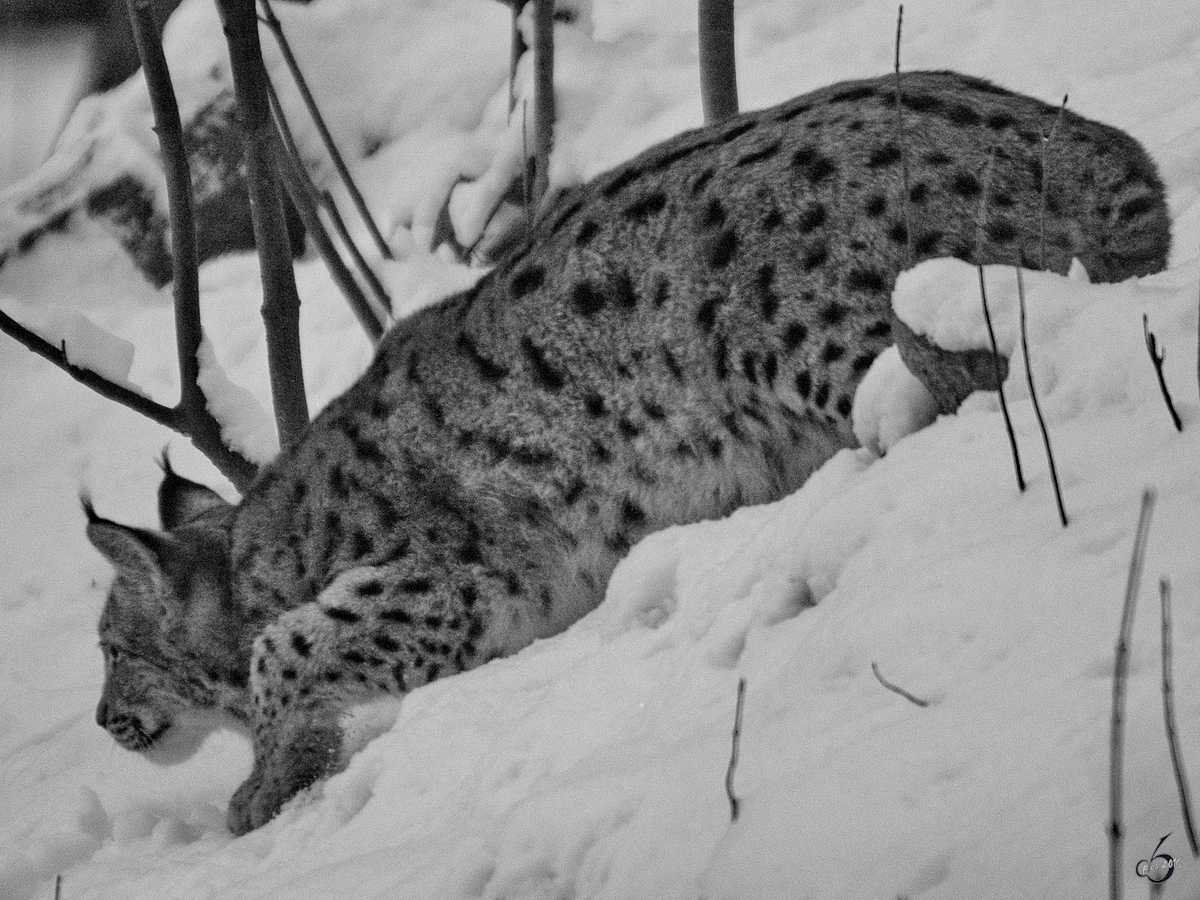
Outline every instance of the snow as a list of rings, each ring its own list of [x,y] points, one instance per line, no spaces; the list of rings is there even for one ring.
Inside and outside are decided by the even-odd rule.
[[[1000,5],[921,0],[905,5],[904,66],[961,69],[1072,107],[1132,131],[1161,163],[1176,224],[1172,268],[1119,286],[1025,272],[1032,363],[1072,524],[1060,527],[1019,352],[1005,384],[1029,487],[1019,494],[996,396],[980,394],[933,423],[893,355],[879,359],[855,400],[864,449],[839,453],[791,498],[646,538],[616,571],[604,604],[566,633],[358,716],[359,751],[346,770],[297,800],[267,827],[235,841],[223,828],[225,804],[251,764],[244,736],[217,731],[188,759],[166,768],[122,750],[92,721],[102,673],[94,626],[111,570],[86,542],[76,494],[87,487],[103,516],[150,526],[163,443],[178,470],[234,494],[186,442],[84,389],[10,341],[0,342],[0,403],[7,429],[0,464],[0,897],[48,899],[61,873],[64,898],[680,898],[1094,898],[1106,894],[1109,718],[1113,650],[1142,489],[1158,490],[1133,641],[1126,724],[1124,886],[1127,897],[1149,891],[1134,869],[1163,835],[1179,866],[1162,897],[1200,898],[1200,865],[1188,853],[1162,725],[1156,581],[1169,576],[1174,589],[1175,694],[1184,762],[1195,785],[1200,766],[1200,556],[1200,426],[1196,357],[1200,227],[1200,73],[1193,63],[1200,22],[1184,0],[1152,0],[1137,9],[1017,0]],[[506,123],[507,11],[484,1],[321,0],[311,7],[276,6],[401,261],[379,269],[405,313],[479,276],[421,250],[449,185],[460,179],[450,204],[460,237],[475,235],[518,157],[520,118]],[[553,177],[561,184],[587,177],[698,120],[692,4],[596,0],[558,33],[561,124]],[[168,289],[155,293],[114,260],[101,232],[48,235],[35,253],[0,272],[4,309],[86,316],[106,338],[76,340],[107,366],[117,339],[137,347],[127,378],[161,403],[178,398]],[[895,6],[876,2],[738,3],[742,105],[756,107],[840,78],[890,71]],[[222,420],[259,431],[251,444],[268,455],[269,405],[254,259],[236,255],[201,271],[208,376],[236,385],[246,401]],[[314,410],[345,389],[371,358],[368,342],[317,260],[299,263],[306,376]],[[985,346],[975,268],[937,260],[903,276],[896,293],[897,314],[946,346]],[[210,3],[188,0],[166,31],[185,115],[227,78]],[[988,268],[988,300],[1002,351],[1018,347],[1014,273]],[[732,824],[724,788],[738,678],[748,682],[735,787],[742,813]],[[1173,430],[1142,340],[1142,314],[1166,351],[1165,373],[1185,429]],[[134,84],[89,107],[117,116],[115,134],[144,120]],[[294,96],[285,99],[307,155],[320,152]],[[137,162],[137,141],[122,137],[105,166]],[[884,677],[930,703],[923,709],[882,687],[871,663]],[[226,403],[238,392],[220,386],[209,399]]]

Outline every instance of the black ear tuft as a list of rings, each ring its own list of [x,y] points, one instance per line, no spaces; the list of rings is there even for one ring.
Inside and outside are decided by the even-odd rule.
[[[207,487],[180,476],[171,468],[165,449],[160,464],[164,472],[164,477],[159,489],[158,498],[159,514],[163,527],[169,531],[194,521],[200,515],[213,509],[225,508],[230,505],[214,491]]]

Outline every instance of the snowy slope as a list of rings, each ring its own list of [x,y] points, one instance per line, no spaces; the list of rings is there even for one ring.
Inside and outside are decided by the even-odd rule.
[[[648,537],[616,572],[604,605],[563,635],[375,710],[366,732],[383,731],[339,774],[260,831],[234,841],[223,828],[225,803],[250,766],[246,740],[219,732],[189,762],[163,769],[121,749],[92,721],[102,670],[93,630],[110,572],[85,541],[76,493],[86,486],[104,516],[151,525],[161,446],[184,472],[233,493],[185,442],[84,390],[7,340],[0,347],[0,776],[0,898],[49,898],[61,872],[64,898],[823,898],[1098,897],[1106,894],[1109,713],[1112,659],[1140,495],[1146,485],[1158,490],[1134,639],[1127,722],[1125,892],[1137,898],[1149,887],[1133,870],[1161,838],[1181,867],[1162,896],[1200,898],[1200,864],[1188,854],[1162,727],[1157,578],[1168,575],[1174,590],[1176,696],[1185,764],[1200,779],[1200,421],[1196,358],[1200,225],[1200,17],[1186,0],[1120,4],[915,0],[905,7],[904,67],[960,69],[1051,100],[1132,131],[1160,162],[1176,222],[1172,269],[1117,287],[1029,274],[1032,362],[1072,522],[1061,529],[1021,364],[1006,385],[1030,489],[1018,494],[996,398],[973,396],[959,413],[891,444],[886,456],[844,451],[786,501]],[[519,127],[504,123],[506,18],[496,3],[318,0],[308,21],[294,12],[287,23],[396,247],[413,254],[384,273],[409,308],[469,281],[473,274],[416,252],[448,186],[461,174],[482,179],[455,197],[456,224],[467,237],[520,150]],[[561,121],[554,175],[561,184],[589,176],[698,120],[692,0],[598,0],[558,33]],[[39,321],[74,311],[136,347],[129,380],[168,403],[176,392],[168,294],[145,287],[97,236],[50,236],[35,256],[0,275],[0,306]],[[739,2],[741,102],[757,107],[841,78],[883,73],[892,64],[895,6],[874,2]],[[245,256],[212,262],[202,271],[206,324],[222,370],[267,405],[255,262]],[[315,405],[334,397],[370,359],[368,344],[316,261],[299,265],[306,372]],[[977,309],[972,269],[934,262],[902,279],[898,303],[911,322],[930,309]],[[188,0],[167,39],[187,81],[182,103],[198,103],[219,38],[206,0]],[[735,787],[742,815],[731,825],[724,784],[738,677],[748,682]],[[1141,339],[1144,312],[1161,345],[1184,432],[1173,430]],[[1015,346],[1011,272],[990,271],[988,287],[1002,346]],[[879,685],[870,664],[930,705],[915,706]],[[129,117],[141,114],[130,86],[118,99]],[[863,414],[877,414],[879,394],[860,397]]]

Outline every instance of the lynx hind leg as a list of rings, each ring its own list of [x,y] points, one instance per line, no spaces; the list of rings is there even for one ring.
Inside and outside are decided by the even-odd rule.
[[[253,772],[235,794],[228,813],[229,829],[239,835],[265,824],[297,793],[345,766],[343,719],[352,704],[386,694],[399,694],[434,679],[440,673],[461,669],[461,657],[445,633],[444,618],[430,611],[435,604],[435,587],[428,580],[399,577],[398,573],[362,567],[342,574],[314,602],[281,615],[255,640],[251,665]]]

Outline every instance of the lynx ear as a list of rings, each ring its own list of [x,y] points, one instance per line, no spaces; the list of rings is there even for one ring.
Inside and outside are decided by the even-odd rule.
[[[88,519],[86,534],[91,543],[120,571],[143,573],[157,575],[162,572],[164,559],[169,550],[170,538],[154,532],[122,525],[103,518],[97,515],[89,499],[85,497],[81,500]]]
[[[203,513],[216,508],[224,508],[230,506],[216,492],[207,487],[191,481],[179,475],[171,468],[165,449],[161,462],[164,473],[164,478],[160,486],[158,496],[159,514],[163,527],[169,531],[190,522]]]

